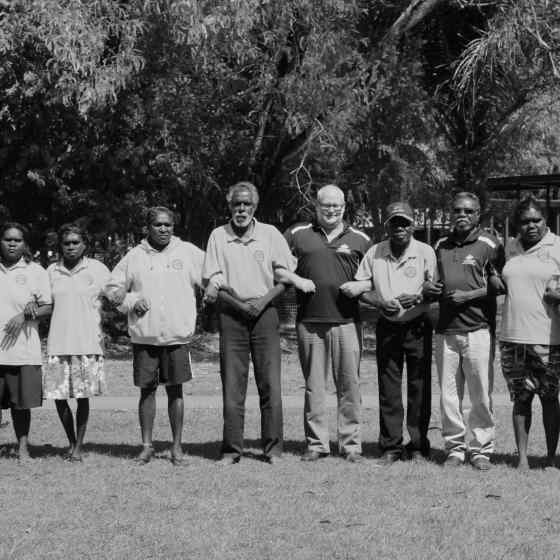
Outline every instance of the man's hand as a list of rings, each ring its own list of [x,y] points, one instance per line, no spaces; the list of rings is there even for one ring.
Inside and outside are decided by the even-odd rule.
[[[16,339],[24,325],[26,320],[23,312],[13,317],[13,318],[8,321],[4,328],[6,338],[12,339]]]
[[[560,290],[556,289],[554,289],[546,288],[543,298],[544,302],[550,305],[556,305],[560,304]]]
[[[498,295],[505,294],[507,291],[505,284],[499,275],[492,275],[488,277],[488,285],[490,294],[494,295]]]
[[[150,305],[148,301],[143,297],[141,297],[135,304],[133,309],[136,314],[140,317],[144,315],[150,308]]]
[[[382,311],[385,315],[390,316],[397,314],[399,312],[400,308],[398,301],[396,299],[380,302],[379,306]]]
[[[434,282],[429,280],[425,281],[422,287],[422,294],[425,299],[431,300],[435,300],[439,298],[442,294],[443,290],[443,283],[439,282]]]
[[[33,320],[37,319],[38,307],[38,305],[35,300],[30,302],[25,305],[24,312],[23,312],[25,320]]]
[[[315,284],[312,280],[304,278],[299,278],[295,284],[294,284],[297,289],[304,293],[314,293],[316,290]]]
[[[213,284],[211,283],[210,282],[206,288],[203,298],[203,302],[206,304],[212,304],[216,302],[218,296],[219,288],[218,288]]]
[[[339,288],[342,294],[349,298],[354,298],[359,297],[363,293],[371,289],[371,285],[364,289],[363,283],[359,281],[349,281],[342,284]]]
[[[420,303],[421,299],[418,294],[402,294],[398,296],[397,295],[396,299],[403,308],[404,309],[409,309]]]
[[[267,304],[266,298],[262,297],[261,298],[257,298],[246,300],[243,304],[245,312],[251,319],[255,319],[259,317]]]
[[[126,290],[123,288],[118,288],[116,289],[107,291],[106,296],[108,300],[112,305],[116,306],[120,306],[123,302],[126,296]]]
[[[472,291],[452,290],[444,294],[444,298],[447,302],[452,304],[458,306],[471,301],[472,297]]]

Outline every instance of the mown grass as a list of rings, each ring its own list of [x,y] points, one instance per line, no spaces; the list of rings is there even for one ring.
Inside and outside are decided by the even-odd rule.
[[[168,459],[168,426],[164,411],[158,411],[156,426],[156,458],[143,468],[130,461],[137,452],[138,430],[135,412],[92,411],[84,464],[68,464],[60,458],[66,443],[54,411],[38,410],[33,413],[33,463],[19,467],[13,455],[11,430],[0,430],[0,444],[3,448],[1,488],[0,559],[89,558],[210,558],[225,559],[282,558],[305,559],[406,558],[462,559],[502,558],[525,559],[558,558],[560,554],[560,470],[538,468],[545,441],[538,420],[531,436],[532,470],[526,474],[516,473],[513,438],[509,424],[509,406],[497,408],[498,432],[496,467],[485,475],[466,466],[449,471],[439,465],[443,458],[439,430],[431,430],[435,462],[419,465],[404,461],[384,470],[376,466],[377,409],[364,410],[365,463],[350,465],[336,456],[308,465],[298,460],[303,448],[301,410],[288,409],[285,416],[286,451],[283,463],[272,467],[258,460],[259,412],[248,410],[246,426],[247,454],[239,465],[228,467],[217,466],[221,425],[220,410],[187,410],[185,429],[185,449],[190,455],[189,467],[175,469]]]

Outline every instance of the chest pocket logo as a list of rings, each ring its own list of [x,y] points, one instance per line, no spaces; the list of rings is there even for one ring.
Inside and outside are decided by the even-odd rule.
[[[469,254],[464,259],[462,263],[463,265],[476,266],[477,264],[476,258]]]
[[[404,270],[404,275],[408,278],[413,278],[417,275],[417,271],[415,267],[411,265],[409,266],[407,266]]]
[[[183,263],[180,259],[176,259],[172,261],[171,265],[173,269],[178,271],[183,269]]]
[[[16,285],[23,286],[27,284],[27,280],[26,276],[22,274],[18,274],[15,278]]]
[[[264,258],[265,256],[263,251],[261,250],[255,250],[253,254],[254,258],[257,263],[261,264],[264,262]]]
[[[345,254],[349,255],[353,252],[347,244],[342,244],[336,249],[336,253]]]

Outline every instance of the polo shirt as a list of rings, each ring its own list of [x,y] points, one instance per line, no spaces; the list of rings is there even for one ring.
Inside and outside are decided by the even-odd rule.
[[[41,365],[42,359],[40,341],[38,331],[38,321],[26,321],[15,341],[6,347],[4,343],[4,329],[9,320],[23,312],[26,305],[34,300],[41,305],[51,303],[51,292],[47,273],[41,266],[33,262],[26,262],[23,258],[11,267],[6,267],[0,263],[0,330],[2,341],[0,345],[0,365]]]
[[[475,228],[463,241],[457,239],[453,234],[439,239],[435,247],[439,275],[439,279],[444,285],[444,291],[460,290],[467,291],[487,287],[487,277],[493,274],[501,273],[504,262],[504,249],[500,242],[492,235]],[[485,296],[456,307],[440,299],[440,312],[436,332],[448,334],[454,334],[470,332],[483,328],[494,328],[496,312],[496,298],[492,296]]]
[[[100,297],[110,278],[110,272],[106,266],[98,260],[84,257],[72,270],[68,270],[62,262],[53,263],[47,268],[54,304],[47,344],[48,355],[98,355],[103,354],[103,335],[101,327],[101,302]]]
[[[325,233],[316,222],[296,225],[285,232],[285,236],[291,249],[297,260],[296,274],[313,281],[316,287],[315,293],[307,294],[296,291],[298,309],[296,320],[302,322],[331,323],[335,324],[353,322],[359,320],[359,307],[357,298],[349,298],[340,292],[340,287],[343,283],[353,280],[359,264],[371,244],[370,237],[345,223],[342,232],[329,242]]]
[[[560,237],[548,231],[540,242],[525,251],[518,239],[508,245],[508,259],[504,267],[502,275],[507,287],[507,292],[504,303],[500,339],[504,341],[527,344],[554,345],[560,344],[560,314],[557,306],[546,304],[543,300],[544,292],[553,274],[560,274]]]
[[[397,258],[392,254],[389,240],[385,240],[370,248],[361,262],[355,277],[356,281],[371,280],[373,288],[380,299],[384,301],[390,301],[402,294],[421,294],[424,281],[428,278],[435,278],[437,272],[435,253],[431,246],[411,238],[409,245],[401,256]],[[405,322],[413,319],[428,311],[430,305],[422,303],[407,309],[400,307],[398,314],[392,315],[381,314],[388,320],[395,322]]]
[[[241,237],[237,236],[230,222],[213,230],[209,237],[203,271],[203,279],[208,280],[219,273],[222,277],[223,282],[235,291],[240,298],[244,300],[261,297],[274,287],[274,269],[279,268],[284,268],[292,272],[295,268],[296,261],[291,253],[284,237],[274,226],[262,223],[253,218],[252,227]]]
[[[194,245],[173,236],[169,244],[161,251],[154,249],[146,239],[129,251],[113,270],[109,284],[106,289],[108,293],[118,289],[123,289],[128,293],[119,309],[128,314],[128,328],[132,343],[159,346],[179,345],[187,343],[195,328],[196,322],[196,301],[195,286],[200,286],[204,252]],[[134,305],[142,297],[148,301],[150,308],[144,315],[140,316],[134,312]]]

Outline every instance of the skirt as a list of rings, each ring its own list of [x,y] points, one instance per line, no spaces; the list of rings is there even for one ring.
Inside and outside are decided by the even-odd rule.
[[[104,368],[104,360],[102,355],[63,355],[61,356],[49,356],[47,365],[44,369],[43,383],[44,387],[44,397],[50,399],[87,398],[102,394],[106,391],[106,380]]]

